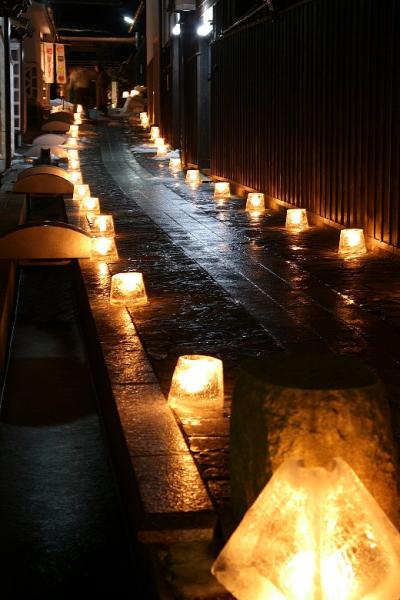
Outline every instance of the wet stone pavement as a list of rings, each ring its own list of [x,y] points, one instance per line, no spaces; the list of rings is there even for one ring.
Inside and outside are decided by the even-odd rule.
[[[110,266],[113,273],[122,270],[138,270],[144,272],[150,303],[131,315],[163,391],[166,396],[178,355],[190,353],[210,354],[224,359],[226,400],[223,414],[201,419],[182,418],[181,423],[191,450],[218,510],[223,510],[229,499],[229,403],[237,367],[243,359],[275,352],[319,352],[356,353],[377,370],[388,388],[397,438],[400,430],[398,419],[400,340],[400,259],[379,249],[369,253],[363,259],[346,261],[337,257],[338,230],[327,227],[312,227],[300,234],[290,234],[284,229],[284,211],[267,210],[257,218],[244,211],[244,199],[236,197],[217,202],[212,196],[212,184],[208,182],[193,190],[184,183],[183,174],[170,174],[167,160],[157,160],[148,148],[144,132],[124,121],[109,121],[87,129],[90,142],[81,153],[81,163],[85,181],[90,184],[92,195],[100,197],[103,211],[114,214],[120,262]]]

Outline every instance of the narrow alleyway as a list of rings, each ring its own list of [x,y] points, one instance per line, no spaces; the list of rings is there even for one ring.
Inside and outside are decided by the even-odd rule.
[[[186,353],[209,353],[224,359],[228,401],[231,392],[237,366],[242,359],[278,351],[356,353],[378,370],[390,391],[395,425],[398,431],[397,415],[399,346],[399,305],[400,262],[397,257],[378,250],[359,260],[343,261],[337,257],[338,230],[326,227],[312,227],[302,234],[290,234],[284,229],[284,212],[268,210],[260,217],[254,217],[244,211],[244,199],[236,197],[222,201],[213,200],[211,183],[204,183],[197,189],[190,189],[184,182],[182,174],[172,175],[168,168],[168,161],[156,160],[144,145],[147,140],[142,132],[119,121],[100,122],[96,129],[97,135],[82,153],[82,169],[93,194],[100,197],[103,211],[113,213],[116,226],[120,263],[111,267],[113,271],[130,268],[144,272],[151,304],[134,312],[133,319],[166,395],[177,356]],[[201,472],[217,505],[222,509],[229,497],[228,474],[228,412],[223,416],[201,422],[183,421],[184,429]]]

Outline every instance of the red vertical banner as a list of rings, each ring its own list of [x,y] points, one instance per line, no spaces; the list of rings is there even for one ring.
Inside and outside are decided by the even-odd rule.
[[[44,83],[54,83],[54,58],[53,43],[43,42],[41,46],[42,52],[42,66]]]
[[[57,83],[61,84],[65,84],[67,80],[66,75],[66,68],[65,59],[64,44],[55,44],[56,60],[56,69]]]

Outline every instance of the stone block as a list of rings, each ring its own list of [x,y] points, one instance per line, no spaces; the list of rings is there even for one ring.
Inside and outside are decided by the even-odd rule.
[[[313,355],[281,355],[245,362],[240,367],[233,396],[231,424],[231,468],[232,506],[235,517],[239,520],[254,501],[272,475],[284,460],[296,457],[304,460],[306,466],[328,466],[333,457],[341,457],[350,465],[395,525],[399,525],[397,478],[397,463],[388,406],[383,386],[375,373],[355,357],[329,354]]]

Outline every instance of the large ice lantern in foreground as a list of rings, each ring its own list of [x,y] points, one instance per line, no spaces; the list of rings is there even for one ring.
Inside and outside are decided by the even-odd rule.
[[[349,465],[341,459],[334,459],[331,471],[320,467],[305,468],[301,460],[289,459],[280,466],[242,520],[213,565],[212,571],[219,581],[239,600],[397,600],[400,596],[400,535]]]

